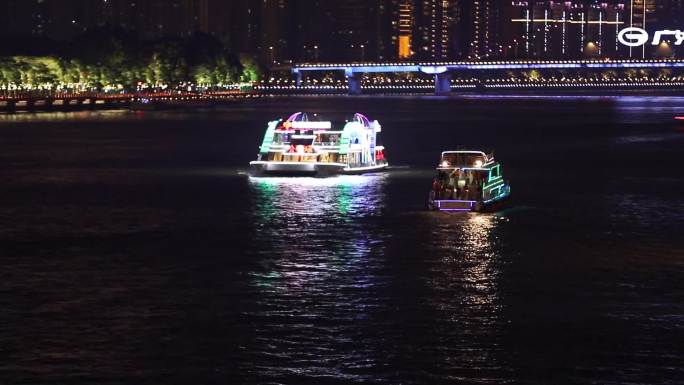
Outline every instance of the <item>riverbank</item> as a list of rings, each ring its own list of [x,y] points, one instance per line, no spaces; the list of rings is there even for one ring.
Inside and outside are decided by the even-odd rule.
[[[128,95],[81,96],[73,95],[66,97],[20,97],[0,99],[0,113],[49,112],[66,112],[96,110],[115,110],[128,109],[136,111],[154,111],[206,109],[229,107],[239,107],[263,100],[301,98],[377,98],[381,99],[392,98],[423,97],[430,98],[437,97],[427,89],[407,89],[400,92],[374,89],[365,89],[362,95],[349,95],[341,89],[317,90],[299,88],[297,89],[278,89],[222,94],[197,94],[132,96]],[[453,89],[451,95],[438,97],[444,99],[465,97],[474,98],[518,97],[523,98],[581,97],[664,96],[684,96],[684,88],[652,88],[572,88],[568,89],[552,88],[503,88],[481,89]]]

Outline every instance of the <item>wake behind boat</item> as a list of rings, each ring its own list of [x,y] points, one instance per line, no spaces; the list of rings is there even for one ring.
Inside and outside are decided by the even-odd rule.
[[[510,186],[504,181],[500,164],[494,160],[493,155],[488,155],[480,151],[447,151],[442,153],[441,159],[437,169],[437,175],[434,179],[428,202],[429,209],[440,211],[455,212],[480,212],[493,211],[499,209],[506,204],[510,197]]]
[[[292,115],[286,120],[273,121],[269,123],[257,160],[250,163],[253,174],[257,176],[326,176],[344,174],[361,174],[382,171],[388,167],[383,147],[377,145],[377,134],[381,132],[381,124],[377,121],[371,121],[362,114],[355,114],[351,120],[346,122],[342,130],[334,130],[332,122],[316,120],[316,116],[311,117],[305,113],[299,112]]]

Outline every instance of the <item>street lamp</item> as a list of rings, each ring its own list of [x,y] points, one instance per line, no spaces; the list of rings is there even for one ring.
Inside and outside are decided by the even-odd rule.
[[[671,46],[670,41],[662,41],[658,46],[656,50],[656,55],[659,57],[671,57],[675,54]]]
[[[519,41],[518,43],[517,39],[514,39],[514,44],[515,48],[514,51],[514,55],[515,59],[518,59]]]
[[[314,58],[317,63],[318,61],[318,49],[319,49],[318,45],[314,45]]]
[[[270,53],[270,55],[271,63],[275,63],[274,54],[274,47],[272,46],[269,47]]]
[[[586,57],[594,57],[598,56],[599,49],[597,43],[591,41],[586,44],[584,53]]]

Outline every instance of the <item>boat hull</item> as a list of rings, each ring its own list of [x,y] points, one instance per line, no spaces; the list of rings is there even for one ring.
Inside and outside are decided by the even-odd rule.
[[[510,193],[508,193],[489,201],[452,200],[436,200],[430,199],[428,202],[428,208],[431,210],[445,212],[477,212],[479,213],[494,212],[504,209],[510,204]]]
[[[353,168],[346,168],[342,170],[341,174],[346,175],[360,175],[384,171],[390,166],[387,164],[378,165],[369,167]]]
[[[358,175],[377,172],[387,169],[388,165],[386,164],[369,167],[357,168],[348,168],[345,164],[331,163],[299,162],[274,162],[256,161],[250,163],[252,174],[256,176],[299,176],[320,177],[340,175]]]

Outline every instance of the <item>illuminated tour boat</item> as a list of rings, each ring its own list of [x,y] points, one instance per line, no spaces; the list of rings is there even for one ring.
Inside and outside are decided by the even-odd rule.
[[[510,185],[504,181],[500,164],[494,160],[493,155],[488,155],[479,151],[447,151],[442,154],[432,186],[428,203],[429,208],[433,210],[451,212],[481,212],[494,211],[502,208],[510,198]]]
[[[381,126],[378,121],[371,121],[362,114],[355,114],[351,120],[347,121],[342,130],[334,130],[331,122],[314,120],[308,114],[299,112],[286,119],[269,122],[257,160],[250,163],[253,176],[327,176],[345,174],[361,174],[381,171],[389,167],[385,157],[384,147],[377,145],[377,134],[381,132]]]

